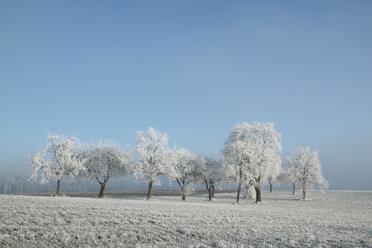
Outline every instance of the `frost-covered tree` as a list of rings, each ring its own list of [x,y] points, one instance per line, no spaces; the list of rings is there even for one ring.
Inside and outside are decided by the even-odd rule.
[[[267,182],[269,178],[274,182],[276,178],[280,173],[281,169],[281,159],[279,154],[282,150],[280,142],[281,136],[274,128],[274,123],[264,123],[256,122],[252,125],[246,125],[245,128],[247,129],[248,137],[254,151],[253,156],[252,162],[248,165],[249,175],[255,180],[256,202],[261,202],[261,183]]]
[[[256,122],[252,124],[246,123],[236,125],[229,137],[228,141],[226,143],[224,153],[224,162],[228,172],[238,185],[238,189],[237,202],[239,202],[239,198],[241,186],[253,179],[256,193],[256,202],[261,202],[261,184],[267,182],[269,177],[274,178],[279,175],[281,166],[281,160],[279,154],[281,151],[280,138],[280,134],[275,131],[273,123],[264,123]]]
[[[86,174],[90,180],[96,180],[99,184],[101,188],[98,197],[103,199],[105,188],[110,179],[114,176],[121,176],[126,177],[130,175],[132,163],[133,163],[132,154],[121,148],[115,143],[109,140],[106,140],[95,144],[91,144],[81,151],[80,155],[85,161]]]
[[[224,171],[227,178],[237,184],[237,195],[236,202],[239,203],[241,190],[243,185],[249,180],[250,176],[248,173],[248,165],[252,162],[253,152],[252,148],[249,144],[244,131],[243,128],[245,124],[238,124],[232,131],[228,139],[225,143],[225,147],[223,153],[222,163],[224,167]]]
[[[328,182],[324,178],[322,174],[321,165],[318,155],[316,151],[311,152],[309,148],[299,148],[296,152],[292,154],[287,157],[288,170],[287,171],[290,175],[290,177],[299,182],[302,188],[302,199],[306,199],[306,189],[308,184],[316,186],[320,189],[324,189],[328,188]],[[296,181],[292,182],[295,183]]]
[[[206,188],[208,192],[208,198],[210,201],[214,197],[214,193],[216,189],[218,183],[222,182],[225,178],[225,175],[223,169],[221,160],[213,159],[214,158],[210,158],[206,159],[205,169],[203,171],[203,178]]]
[[[44,149],[35,153],[31,155],[31,159],[30,164],[32,166],[31,179],[37,179],[39,170],[43,171],[41,177],[41,183],[47,183],[50,178],[57,178],[57,186],[56,195],[59,196],[60,192],[61,179],[66,176],[77,176],[80,172],[85,170],[84,164],[84,160],[80,159],[77,155],[78,149],[80,145],[79,140],[74,137],[69,138],[62,136],[49,134],[48,137],[49,140],[46,145]]]
[[[298,177],[297,177],[295,172],[296,168],[292,166],[286,161],[283,165],[284,168],[286,168],[286,170],[282,172],[280,176],[280,180],[282,183],[290,185],[292,188],[292,194],[295,195],[296,191],[296,187],[299,183]]]
[[[191,154],[188,150],[182,148],[180,149],[170,150],[169,162],[171,163],[172,169],[171,175],[174,177],[180,189],[182,196],[182,200],[186,200],[186,198],[193,190],[194,184],[202,179],[202,173],[205,169],[205,164],[206,162],[204,158],[198,157]]]
[[[155,128],[149,127],[146,134],[142,131],[137,131],[135,152],[136,156],[136,164],[134,168],[134,172],[136,177],[140,176],[148,183],[148,187],[147,200],[151,199],[153,185],[160,185],[161,181],[157,178],[161,175],[166,175],[173,170],[170,168],[168,157],[170,153],[168,151],[168,139],[167,134],[161,132],[154,129]]]

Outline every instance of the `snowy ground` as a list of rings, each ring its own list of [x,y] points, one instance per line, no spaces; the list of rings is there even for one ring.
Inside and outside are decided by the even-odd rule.
[[[331,191],[322,196],[319,192],[310,192],[311,201],[297,201],[298,195],[294,196],[285,191],[271,193],[263,192],[264,204],[255,204],[251,201],[243,201],[238,205],[234,204],[234,195],[225,193],[219,194],[214,202],[205,201],[207,195],[191,196],[187,202],[180,201],[178,197],[171,196],[157,197],[150,201],[139,198],[111,199],[101,199],[69,197],[21,196],[0,195],[0,247],[7,247],[166,247],[251,247],[372,247],[372,192],[343,192]]]

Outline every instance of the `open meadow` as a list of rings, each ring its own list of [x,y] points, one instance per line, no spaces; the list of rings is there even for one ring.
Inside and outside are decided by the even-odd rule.
[[[239,204],[234,203],[235,193],[219,193],[213,201],[207,201],[207,195],[194,195],[189,197],[187,201],[181,201],[179,196],[156,196],[149,202],[142,197],[111,198],[63,197],[7,195],[0,195],[0,247],[172,247],[372,247],[372,192],[327,191],[324,195],[316,191],[310,192],[308,197],[313,200],[305,201],[297,200],[299,195],[291,195],[287,190],[270,193],[264,191],[262,204],[256,204],[251,200],[244,200]]]

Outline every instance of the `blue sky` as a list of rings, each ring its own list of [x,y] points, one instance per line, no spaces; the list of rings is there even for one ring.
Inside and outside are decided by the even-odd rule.
[[[325,175],[333,189],[372,189],[372,182],[369,177],[372,173],[372,96],[372,1],[90,1],[0,1],[0,170],[28,171],[26,155],[45,145],[47,132],[76,136],[85,142],[101,139],[113,139],[123,145],[134,144],[135,131],[152,126],[169,134],[171,147],[174,143],[200,155],[219,156],[224,142],[234,125],[239,122],[271,121],[282,135],[284,155],[294,151],[298,146],[308,146],[319,153]]]

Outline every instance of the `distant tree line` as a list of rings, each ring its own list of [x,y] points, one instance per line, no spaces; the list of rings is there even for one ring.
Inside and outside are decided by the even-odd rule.
[[[40,183],[46,183],[55,178],[56,188],[56,196],[60,195],[62,178],[70,178],[76,180],[87,180],[97,183],[100,188],[98,197],[102,198],[108,183],[114,177],[120,177],[127,178],[133,175],[137,181],[148,183],[147,199],[151,199],[153,186],[161,185],[160,176],[164,176],[179,187],[182,200],[186,200],[187,196],[194,190],[196,185],[205,185],[209,200],[213,199],[216,188],[223,183],[235,183],[237,187],[236,203],[240,201],[240,197],[243,192],[245,198],[252,198],[254,193],[256,203],[262,202],[261,191],[262,185],[269,185],[271,192],[273,183],[278,182],[292,185],[294,194],[296,186],[302,189],[302,198],[306,199],[306,190],[311,185],[317,186],[321,189],[327,188],[328,184],[323,177],[317,152],[311,152],[309,148],[300,148],[281,162],[281,136],[274,128],[273,123],[264,123],[256,122],[252,124],[248,123],[237,124],[230,134],[225,144],[220,158],[207,158],[194,155],[184,148],[168,148],[168,135],[150,127],[146,132],[138,131],[136,137],[136,145],[134,149],[123,148],[111,140],[107,140],[89,144],[83,144],[75,137],[70,138],[57,135],[48,135],[48,141],[44,149],[32,154],[31,164],[32,168],[31,179],[40,179]]]
[[[16,173],[5,171],[0,171],[0,194],[40,194],[48,193],[56,191],[56,183],[53,179],[45,183],[40,183],[40,181],[30,180],[29,174],[20,172]],[[83,177],[78,179],[66,177],[61,180],[61,186],[60,191],[65,193],[66,192],[88,192],[99,191],[100,188],[99,185]],[[143,184],[136,183],[134,178],[129,178],[126,180],[122,180],[118,177],[112,180],[106,189],[112,191],[121,191],[124,189],[139,190],[143,188]],[[160,187],[162,190],[169,187]]]
[[[48,183],[40,184],[40,183],[30,179],[28,175],[22,174],[17,174],[1,171],[0,172],[0,194],[20,194],[39,193],[43,193],[52,192],[55,188],[55,183],[51,181],[46,182]],[[97,189],[90,182],[82,180],[78,182],[70,180],[66,178],[63,190],[67,192],[85,192]]]

